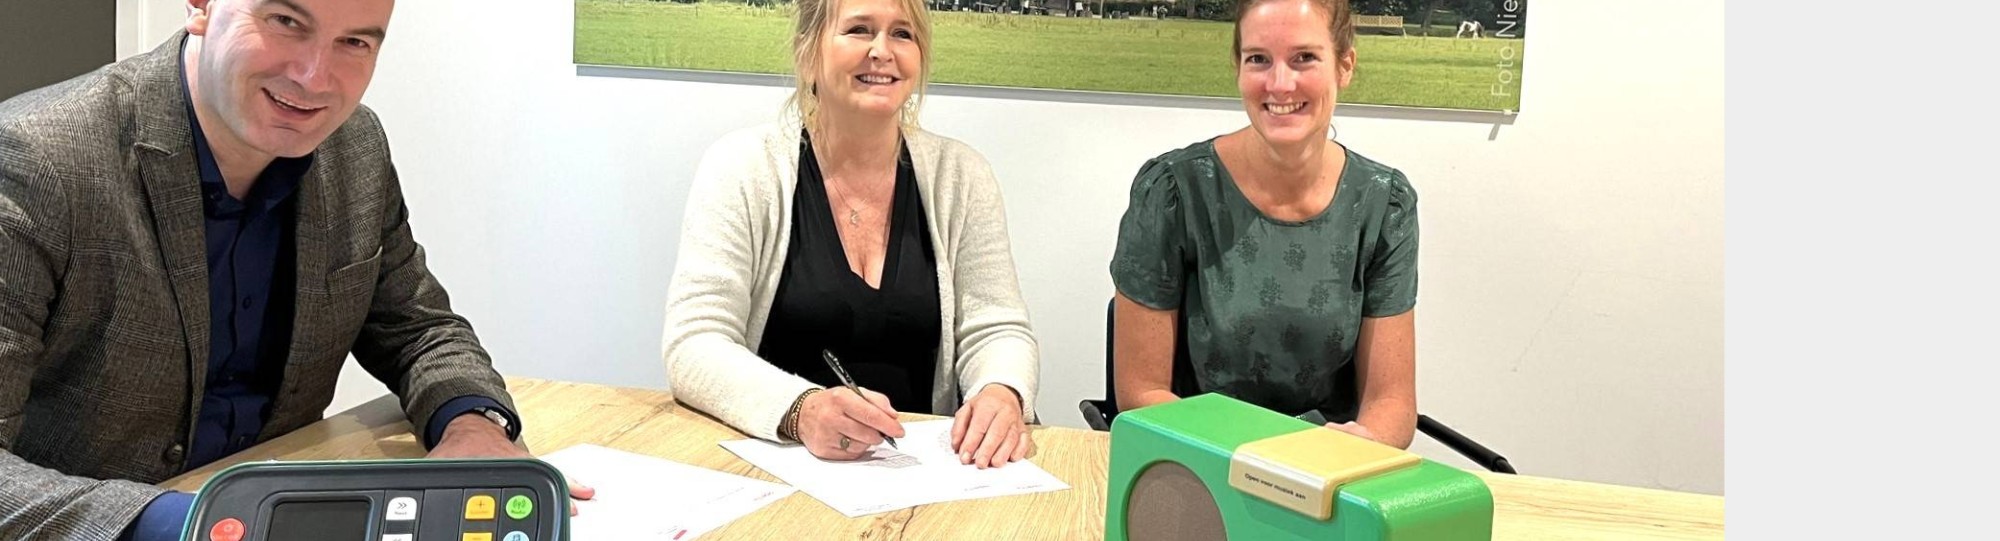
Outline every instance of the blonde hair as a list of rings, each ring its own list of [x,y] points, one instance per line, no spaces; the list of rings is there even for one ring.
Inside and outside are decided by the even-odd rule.
[[[823,59],[821,49],[824,38],[837,15],[835,8],[840,0],[797,0],[794,4],[796,11],[794,33],[792,37],[793,64],[795,89],[785,106],[803,126],[817,130],[819,103],[814,87],[814,79],[821,71]],[[917,128],[918,113],[926,93],[925,89],[931,67],[931,27],[925,0],[897,0],[910,22],[913,39],[920,52],[920,65],[914,92],[902,109],[900,121],[904,128]]]

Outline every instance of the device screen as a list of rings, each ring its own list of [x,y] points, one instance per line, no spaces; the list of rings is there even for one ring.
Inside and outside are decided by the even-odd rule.
[[[342,500],[338,501],[292,501],[279,503],[275,507],[267,539],[290,541],[366,541],[369,524],[370,501],[365,500]]]

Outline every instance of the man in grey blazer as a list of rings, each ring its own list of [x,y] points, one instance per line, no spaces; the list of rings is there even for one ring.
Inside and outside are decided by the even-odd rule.
[[[505,386],[466,320],[453,312],[412,233],[384,133],[374,114],[360,104],[385,36],[394,0],[189,0],[187,29],[151,52],[0,103],[0,539],[179,539],[191,497],[150,485],[321,419],[348,354],[399,396],[414,432],[434,457],[529,456],[517,442],[521,425]]]

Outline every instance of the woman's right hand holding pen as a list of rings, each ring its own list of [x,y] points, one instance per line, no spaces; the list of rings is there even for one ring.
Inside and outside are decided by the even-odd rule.
[[[800,407],[797,430],[799,439],[815,457],[833,460],[853,460],[861,457],[873,446],[883,441],[882,435],[899,438],[906,434],[889,399],[883,394],[862,388],[862,397],[844,387],[832,387],[809,395]]]

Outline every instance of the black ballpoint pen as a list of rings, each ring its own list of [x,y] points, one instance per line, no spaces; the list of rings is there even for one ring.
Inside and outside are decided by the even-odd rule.
[[[840,381],[856,395],[866,401],[866,395],[863,395],[860,388],[848,374],[837,358],[828,350],[823,350],[823,358],[829,367]],[[895,440],[886,434],[882,434],[885,441],[893,448],[897,447]]]

